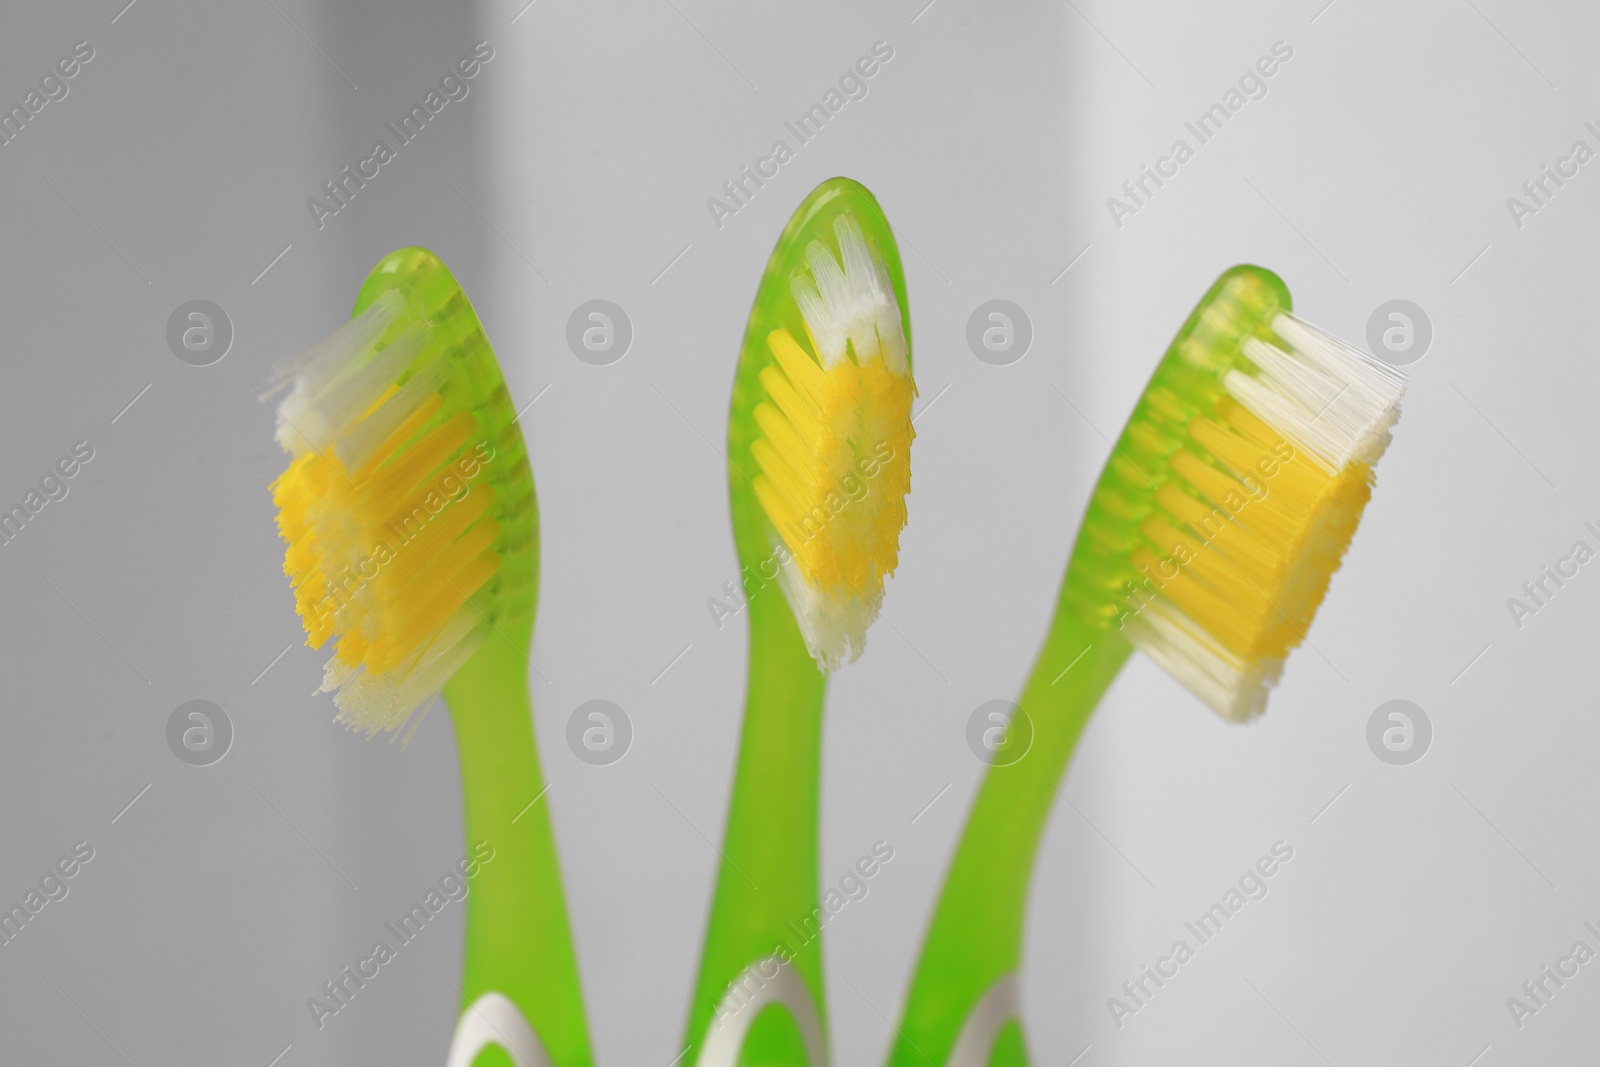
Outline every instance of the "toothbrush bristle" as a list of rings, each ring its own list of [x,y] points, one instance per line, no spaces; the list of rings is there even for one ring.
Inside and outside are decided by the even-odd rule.
[[[1146,392],[1097,490],[1083,551],[1088,562],[1116,560],[1096,574],[1105,619],[1224,718],[1242,722],[1260,714],[1289,652],[1303,640],[1371,496],[1374,466],[1389,443],[1406,382],[1399,372],[1280,309],[1269,307],[1255,320],[1225,295],[1201,312],[1194,332],[1180,340]],[[1196,396],[1194,382],[1221,384]]]
[[[760,473],[753,480],[756,495],[772,527],[779,580],[812,655],[823,669],[831,670],[858,657],[883,600],[884,581],[897,565],[899,535],[906,522],[905,496],[909,491],[910,410],[914,392],[900,310],[885,265],[848,214],[833,223],[839,257],[816,241],[805,250],[805,267],[791,279],[790,290],[806,325],[803,338],[777,327],[765,339],[771,362],[758,375],[766,396],[753,410],[761,435],[750,447]]]
[[[396,729],[441,687],[482,642],[490,624],[481,604],[502,564],[502,530],[497,518],[495,481],[485,474],[496,457],[493,443],[473,412],[445,400],[451,355],[439,328],[406,313],[405,300],[392,290],[317,347],[280,369],[277,439],[293,460],[272,486],[280,533],[288,545],[284,563],[311,648],[335,641],[322,689],[334,692],[341,722],[369,733]]]

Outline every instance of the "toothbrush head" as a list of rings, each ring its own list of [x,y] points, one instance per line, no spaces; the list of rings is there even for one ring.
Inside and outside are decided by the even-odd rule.
[[[730,492],[735,532],[747,585],[778,581],[813,658],[824,671],[856,659],[882,603],[885,579],[896,567],[910,484],[911,404],[916,392],[911,372],[910,329],[901,264],[891,228],[870,191],[852,180],[835,177],[813,191],[791,218],[768,263],[747,326],[733,392],[729,423]]]
[[[1370,500],[1375,464],[1386,450],[1406,381],[1394,368],[1294,317],[1287,289],[1276,274],[1242,265],[1223,274],[1191,314],[1148,383],[1094,490],[1063,590],[1063,600],[1096,626],[1121,628],[1129,639],[1222,716],[1240,722],[1259,715],[1289,653],[1303,638]]]
[[[292,460],[271,487],[286,551],[284,564],[311,648],[334,642],[322,689],[334,692],[339,721],[369,734],[398,728],[462,666],[493,629],[531,623],[537,572],[537,506],[523,439],[496,359],[470,302],[441,261],[425,249],[407,247],[384,258],[368,277],[356,301],[354,318],[311,349],[277,367],[267,396],[278,410],[276,439]]]

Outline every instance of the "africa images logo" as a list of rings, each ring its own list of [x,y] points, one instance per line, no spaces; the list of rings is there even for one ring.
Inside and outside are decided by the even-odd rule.
[[[474,844],[471,854],[446,870],[434,886],[429,887],[420,902],[416,902],[396,920],[384,923],[384,928],[396,941],[392,947],[387,937],[375,941],[369,955],[343,967],[334,977],[323,982],[321,995],[307,998],[306,1005],[318,1030],[323,1029],[328,1018],[341,1012],[367,984],[378,977],[383,967],[398,958],[400,950],[418,938],[429,923],[451,903],[465,900],[470,890],[469,884],[496,855],[494,848],[485,841]]]
[[[792,122],[786,121],[783,128],[796,140],[793,148],[784,137],[774,141],[768,153],[756,160],[754,170],[746,163],[734,177],[722,183],[721,191],[726,200],[714,196],[705,200],[711,219],[717,229],[721,231],[727,218],[737,214],[769,180],[776,178],[782,166],[794,159],[798,150],[816,138],[831,119],[842,111],[849,102],[865,99],[869,91],[868,80],[876,76],[895,56],[894,48],[886,40],[877,40],[872,46],[869,55],[863,55],[838,78],[837,87],[831,86],[825,91],[820,102],[814,103]]]
[[[393,120],[384,124],[397,142],[392,146],[386,138],[374,142],[370,155],[351,165],[345,165],[336,177],[325,182],[323,187],[328,199],[308,198],[307,207],[319,231],[325,227],[327,218],[339,214],[369,182],[378,178],[382,168],[397,158],[399,151],[418,137],[431,119],[436,117],[452,102],[464,100],[470,92],[470,83],[495,56],[494,49],[484,40],[474,46],[471,54],[459,60],[439,81],[438,89],[430,88],[420,104],[415,104],[400,118],[398,126]]]

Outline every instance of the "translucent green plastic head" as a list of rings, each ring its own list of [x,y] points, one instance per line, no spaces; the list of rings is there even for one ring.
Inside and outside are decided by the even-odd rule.
[[[492,626],[531,625],[537,570],[537,507],[524,445],[495,355],[467,298],[441,260],[422,248],[406,248],[388,255],[374,269],[359,292],[352,321],[276,371],[273,392],[288,390],[278,405],[277,440],[294,459],[272,487],[281,534],[288,543],[285,561],[311,648],[336,640],[323,688],[336,691],[341,720],[370,732],[397,727],[468,659]]]
[[[813,191],[790,219],[768,263],[749,319],[734,385],[729,422],[730,493],[737,546],[752,595],[774,581],[781,587],[814,659],[828,671],[859,656],[867,629],[881,605],[884,578],[894,571],[910,482],[911,404],[916,392],[911,373],[910,326],[901,262],[889,223],[870,191],[855,181],[835,177]]]
[[[1302,640],[1370,497],[1373,469],[1397,420],[1405,379],[1391,367],[1292,316],[1289,293],[1276,274],[1242,265],[1223,274],[1190,315],[1148,383],[1094,491],[1062,594],[1068,606],[1099,627],[1117,627],[1222,715],[1238,721],[1258,714],[1289,650]]]

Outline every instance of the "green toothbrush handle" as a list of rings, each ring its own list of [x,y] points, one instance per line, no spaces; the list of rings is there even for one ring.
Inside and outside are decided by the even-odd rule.
[[[750,666],[738,762],[701,964],[689,1015],[684,1067],[731,1067],[735,1064],[821,1067],[826,1062],[817,856],[819,775],[824,678],[812,660],[786,603],[775,590],[750,599]]]
[[[458,742],[469,857],[492,848],[492,856],[468,882],[461,1015],[457,1043],[469,1042],[463,1063],[487,1067],[593,1067],[574,948],[570,933],[549,809],[537,757],[527,676],[531,624],[501,624],[444,688]],[[521,1014],[535,1039],[517,1033],[515,1014]],[[480,1030],[489,1044],[470,1047],[470,1034]]]
[[[982,1064],[1010,1067],[1028,1062],[1015,1013],[1015,983],[1021,960],[1027,895],[1037,846],[1056,795],[1056,789],[1090,714],[1132,651],[1121,632],[1090,626],[1064,606],[1058,614],[1019,701],[1032,723],[1034,740],[1024,756],[1013,764],[990,766],[970,813],[935,910],[889,1063],[893,1067],[975,1067]],[[993,1031],[974,1018],[983,1014],[999,1025],[998,1038],[971,1058],[974,1035]],[[962,1060],[951,1057],[960,1039]]]

